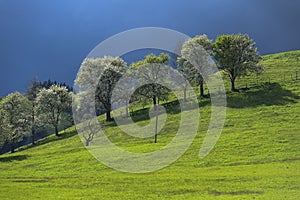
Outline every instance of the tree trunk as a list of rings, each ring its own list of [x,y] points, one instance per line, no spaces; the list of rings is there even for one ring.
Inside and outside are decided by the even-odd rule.
[[[35,128],[32,128],[31,139],[32,137],[32,145],[35,145]]]
[[[235,78],[231,78],[231,90],[232,92],[236,92],[237,91],[235,87]]]
[[[156,103],[156,96],[153,96],[153,104],[155,107]]]
[[[200,84],[200,97],[204,97],[204,85],[202,81]]]
[[[112,121],[111,115],[110,111],[107,111],[106,114],[106,121]]]
[[[11,150],[11,153],[14,153],[15,152],[15,148],[13,142],[10,146]]]
[[[157,143],[157,130],[158,118],[157,105],[156,96],[153,96],[153,103],[155,111],[155,115],[156,119],[155,128],[154,143]]]
[[[32,140],[32,145],[35,145],[35,136],[33,131],[31,136]]]
[[[89,139],[87,139],[86,142],[86,146],[89,146]]]
[[[59,126],[55,125],[55,135],[58,136],[59,136],[58,131],[58,127]]]

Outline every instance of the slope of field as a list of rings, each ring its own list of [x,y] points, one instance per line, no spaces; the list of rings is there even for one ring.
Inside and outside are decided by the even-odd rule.
[[[265,56],[262,62],[267,71],[258,77],[254,76],[244,79],[239,79],[237,85],[241,90],[237,93],[228,92],[227,96],[228,100],[227,119],[221,137],[212,152],[203,159],[198,158],[198,153],[208,126],[210,114],[209,99],[201,99],[201,124],[197,135],[193,143],[185,154],[173,164],[161,170],[145,174],[133,174],[118,172],[102,164],[93,157],[85,148],[77,135],[74,127],[65,130],[60,137],[51,136],[38,142],[36,146],[23,147],[13,154],[0,155],[0,199],[298,199],[300,193],[300,51],[295,51]],[[101,122],[106,126],[105,130],[110,140],[125,149],[137,152],[146,152],[158,149],[167,144],[174,135],[180,112],[171,112],[168,122],[158,137],[158,144],[153,144],[152,138],[141,140],[132,138],[123,134],[113,123],[103,122],[104,116],[100,117]],[[148,122],[138,115],[137,120],[142,124]]]

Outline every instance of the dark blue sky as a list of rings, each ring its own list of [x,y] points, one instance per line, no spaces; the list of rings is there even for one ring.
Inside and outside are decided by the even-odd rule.
[[[205,33],[213,40],[218,34],[233,33],[247,33],[257,42],[259,51],[263,54],[299,49],[300,41],[300,28],[299,24],[300,14],[300,0],[196,0],[192,1],[186,0],[53,0],[0,0],[0,64],[1,68],[0,77],[0,95],[6,95],[11,92],[18,91],[24,91],[32,78],[36,75],[40,81],[49,79],[67,83],[72,85],[81,62],[85,57],[98,43],[115,34],[133,28],[149,26],[170,28],[192,36]]]

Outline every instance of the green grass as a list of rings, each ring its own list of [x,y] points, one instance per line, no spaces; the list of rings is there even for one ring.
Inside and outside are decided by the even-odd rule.
[[[281,76],[285,73],[292,73],[300,69],[300,51],[296,51],[264,56],[263,61],[266,71],[259,79],[263,80],[271,74],[272,80],[248,83],[248,89],[241,90],[237,93],[228,92],[228,105],[226,122],[221,136],[213,150],[208,156],[203,159],[198,158],[198,153],[208,126],[210,113],[209,99],[202,99],[200,103],[201,107],[201,124],[197,135],[193,143],[185,154],[173,164],[161,170],[145,174],[132,174],[116,171],[102,164],[93,157],[85,148],[77,135],[74,127],[69,128],[58,138],[53,135],[38,142],[36,146],[21,147],[15,154],[0,155],[0,199],[165,199],[298,199],[300,193],[300,80],[290,79],[283,80]],[[115,124],[104,122],[104,116],[100,116],[101,123],[106,126],[105,132],[111,140],[124,149],[136,152],[146,152],[156,150],[167,144],[174,135],[180,113],[168,114],[168,122],[158,137],[158,144],[153,144],[153,139],[137,139],[124,135]],[[140,110],[135,120],[142,124],[147,123],[147,118],[143,119],[142,113],[146,111]],[[246,79],[239,79],[237,85],[240,89],[245,86]],[[229,88],[227,80],[225,87]]]

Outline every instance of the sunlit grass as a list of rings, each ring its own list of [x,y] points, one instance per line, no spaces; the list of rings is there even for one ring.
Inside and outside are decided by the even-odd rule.
[[[38,142],[36,146],[23,147],[13,154],[0,155],[0,199],[146,199],[298,199],[300,193],[300,80],[289,80],[282,82],[280,77],[283,72],[292,72],[300,69],[299,59],[300,51],[264,57],[263,63],[266,68],[265,74],[272,74],[275,78],[269,83],[248,85],[248,89],[236,93],[228,92],[227,96],[228,102],[227,117],[221,137],[211,153],[203,159],[198,158],[198,153],[208,126],[210,115],[209,99],[200,99],[201,121],[198,132],[193,143],[185,154],[173,164],[159,171],[146,174],[133,174],[118,172],[98,162],[85,148],[78,137],[74,127],[69,128],[58,138],[53,135]],[[105,116],[98,118],[105,127],[105,132],[109,139],[120,147],[133,152],[147,152],[156,150],[166,145],[174,136],[180,113],[175,113],[169,114],[167,124],[159,134],[157,144],[153,144],[153,138],[142,139],[134,138],[125,134],[112,122],[104,122]],[[134,116],[136,121],[141,124],[147,124],[148,122],[144,115],[149,113],[147,109]],[[237,85],[240,89],[244,87],[245,79],[239,79]],[[226,88],[230,88],[226,78]]]

